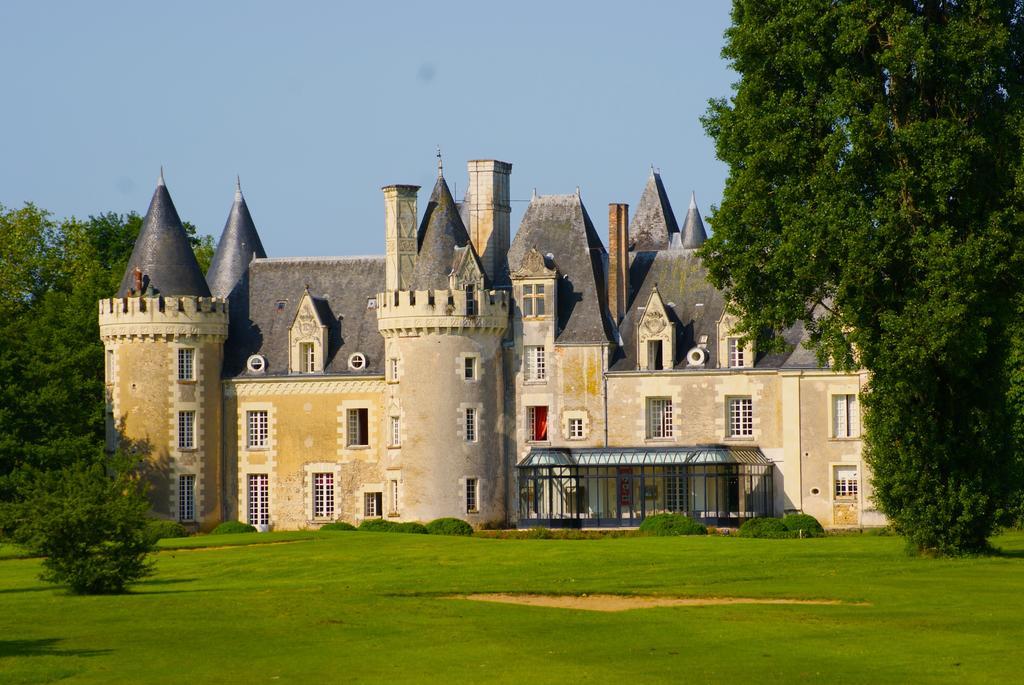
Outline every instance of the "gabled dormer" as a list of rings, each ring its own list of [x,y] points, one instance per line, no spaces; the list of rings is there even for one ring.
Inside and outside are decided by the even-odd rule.
[[[322,373],[325,365],[328,340],[327,322],[322,317],[318,300],[311,295],[307,287],[299,303],[296,313],[289,330],[289,372],[294,373]]]
[[[511,274],[520,316],[526,321],[552,318],[557,310],[556,291],[557,267],[538,252],[536,248],[531,248],[524,257],[518,269]]]
[[[673,368],[675,357],[675,326],[664,303],[656,285],[651,292],[639,323],[637,339],[637,352],[638,368],[644,370],[668,370]]]
[[[743,336],[734,331],[739,319],[727,309],[719,320],[718,325],[718,367],[723,368],[753,368],[755,348],[751,342],[743,340]]]

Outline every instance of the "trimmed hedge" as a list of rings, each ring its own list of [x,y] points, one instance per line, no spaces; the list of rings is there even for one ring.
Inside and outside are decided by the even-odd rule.
[[[190,533],[180,522],[161,519],[152,519],[147,522],[146,527],[146,535],[153,543],[166,538],[176,538],[187,537]]]
[[[820,537],[825,535],[825,531],[817,519],[812,516],[805,514],[788,514],[782,520],[782,522],[788,530],[796,533],[798,538],[802,530],[802,537]]]
[[[469,523],[457,518],[445,517],[433,520],[426,525],[426,529],[430,534],[437,535],[462,536],[469,536],[473,535],[473,528]]]
[[[376,532],[396,532],[395,529],[398,524],[379,518],[372,518],[361,521],[358,527],[359,531]]]
[[[355,526],[349,523],[341,521],[338,521],[322,525],[319,530],[324,531],[353,531],[357,530]]]
[[[748,520],[741,525],[739,532],[739,537],[756,538],[786,538],[795,537],[796,534],[788,528],[781,519],[764,517],[759,517]]]
[[[685,515],[669,513],[651,515],[643,520],[639,527],[639,531],[645,535],[658,536],[707,535],[707,527]]]
[[[246,533],[254,533],[258,531],[254,526],[236,521],[225,521],[213,529],[210,533],[212,535]]]
[[[398,533],[417,534],[428,534],[429,532],[427,528],[424,524],[417,522],[403,522],[395,525],[394,532]]]

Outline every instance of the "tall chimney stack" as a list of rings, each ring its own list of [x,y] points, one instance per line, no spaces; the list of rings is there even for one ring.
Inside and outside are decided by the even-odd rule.
[[[507,255],[510,243],[510,185],[511,163],[494,160],[470,160],[468,164],[469,186],[467,197],[469,208],[467,229],[472,243],[480,259],[486,275],[493,287],[509,286],[507,270]]]
[[[622,322],[628,302],[629,291],[628,232],[628,204],[620,203],[610,203],[609,208],[609,270],[608,297],[609,309],[617,325]]]
[[[420,186],[410,185],[390,185],[382,188],[385,202],[385,291],[408,290],[417,254],[417,193]]]

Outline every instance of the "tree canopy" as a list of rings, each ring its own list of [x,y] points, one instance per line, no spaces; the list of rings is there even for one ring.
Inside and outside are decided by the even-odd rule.
[[[741,320],[741,331],[763,346],[778,344],[773,332],[804,319],[820,357],[840,369],[867,368],[871,373],[865,404],[865,456],[872,470],[875,499],[897,529],[919,548],[954,554],[982,549],[1020,483],[1018,444],[1011,429],[1019,412],[1012,400],[1021,357],[1013,341],[1020,338],[1024,213],[1023,112],[1024,28],[1021,0],[735,0],[724,54],[740,77],[731,98],[712,101],[703,123],[730,170],[721,205],[709,218],[715,232],[703,250],[713,280],[728,290]]]

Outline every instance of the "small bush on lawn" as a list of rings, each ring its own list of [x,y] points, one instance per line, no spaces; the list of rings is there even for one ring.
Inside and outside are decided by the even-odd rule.
[[[759,517],[748,520],[741,525],[739,532],[739,537],[756,538],[786,538],[795,537],[796,533],[788,529],[781,519],[764,517]]]
[[[473,535],[473,527],[468,523],[458,518],[444,517],[429,522],[426,526],[429,533],[435,535],[469,536]]]
[[[187,537],[189,534],[188,530],[179,522],[162,519],[152,519],[147,522],[146,528],[146,532],[153,544],[162,539]]]
[[[324,524],[320,529],[322,531],[353,531],[357,530],[355,526],[349,523],[341,521]]]
[[[417,522],[403,522],[395,524],[393,532],[399,533],[416,534],[428,534],[429,532],[427,528],[424,524]]]
[[[646,517],[639,527],[639,531],[647,535],[656,536],[707,535],[707,528],[702,524],[682,514],[663,513]]]
[[[212,535],[245,533],[253,533],[258,531],[254,526],[237,521],[225,521],[214,528],[210,533]]]
[[[802,537],[823,537],[825,533],[823,528],[815,517],[805,514],[788,514],[782,520],[782,522],[788,530],[797,533],[798,538],[802,532]]]
[[[373,519],[365,519],[359,524],[358,528],[360,531],[373,532],[396,532],[395,529],[398,524],[382,519],[377,518]]]

